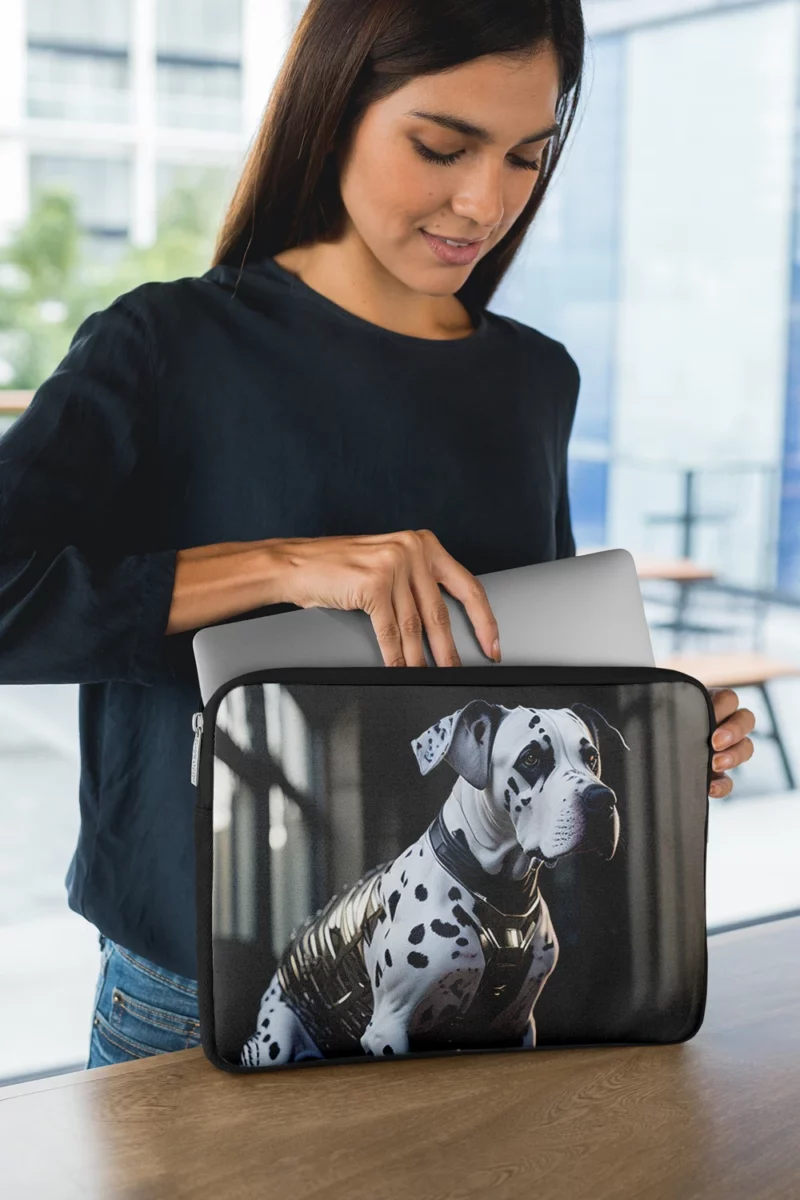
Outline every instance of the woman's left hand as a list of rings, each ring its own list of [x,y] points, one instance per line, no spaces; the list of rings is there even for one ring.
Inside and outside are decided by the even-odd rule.
[[[730,688],[710,689],[717,725],[710,739],[715,752],[712,761],[713,772],[709,795],[715,797],[727,796],[731,791],[734,783],[724,771],[752,758],[754,743],[747,735],[755,728],[755,717],[749,709],[738,707],[738,695]]]

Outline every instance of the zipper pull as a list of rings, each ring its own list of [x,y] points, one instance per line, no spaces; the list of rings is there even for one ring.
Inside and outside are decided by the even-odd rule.
[[[192,720],[192,728],[194,732],[194,737],[191,766],[191,781],[194,786],[197,786],[198,778],[199,756],[203,725],[203,716],[202,712],[193,713]]]

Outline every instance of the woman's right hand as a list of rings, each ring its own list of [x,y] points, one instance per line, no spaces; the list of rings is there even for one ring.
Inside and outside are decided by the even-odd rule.
[[[435,663],[440,666],[461,666],[450,626],[449,612],[439,585],[463,604],[486,656],[499,661],[499,648],[493,653],[493,644],[500,634],[483,584],[445,550],[435,535],[428,528],[377,535],[348,535],[312,538],[270,538],[268,547],[280,562],[281,598],[302,608],[361,609],[370,616],[385,666],[427,666],[421,634],[424,627]]]

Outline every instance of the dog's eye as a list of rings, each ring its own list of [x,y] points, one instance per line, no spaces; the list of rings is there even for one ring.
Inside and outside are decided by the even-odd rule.
[[[530,749],[525,752],[520,761],[526,765],[533,766],[538,760],[539,756],[538,752],[532,749]]]
[[[596,771],[599,760],[598,754],[594,750],[588,751],[587,760],[588,764],[591,770]]]

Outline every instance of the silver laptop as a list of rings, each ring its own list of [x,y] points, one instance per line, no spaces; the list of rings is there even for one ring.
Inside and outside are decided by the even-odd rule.
[[[654,657],[634,560],[628,550],[617,548],[480,575],[499,628],[502,665],[655,665]],[[257,669],[290,666],[382,666],[383,660],[370,617],[360,610],[308,608],[201,628],[192,640],[203,704],[221,685]],[[492,665],[479,644],[462,604],[441,587],[449,611],[452,634],[463,666]],[[436,665],[424,635],[423,646],[428,666]]]

